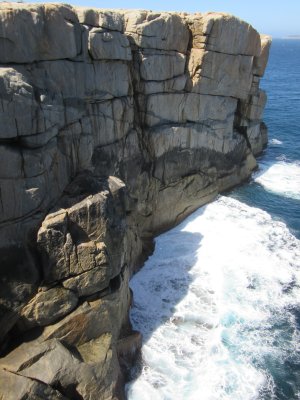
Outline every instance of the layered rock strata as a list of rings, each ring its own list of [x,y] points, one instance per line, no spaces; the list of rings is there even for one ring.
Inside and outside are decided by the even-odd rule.
[[[138,332],[132,332],[128,316],[131,300],[128,280],[151,250],[153,236],[174,225],[198,207],[214,198],[218,193],[244,181],[256,166],[255,155],[261,152],[267,140],[267,130],[261,119],[266,97],[258,85],[267,64],[270,38],[259,34],[248,24],[230,15],[218,13],[193,14],[141,11],[121,11],[81,8],[54,4],[36,5],[13,3],[0,3],[0,239],[1,271],[0,332],[2,357],[0,361],[0,399],[122,399],[124,376],[139,349],[141,338]]]

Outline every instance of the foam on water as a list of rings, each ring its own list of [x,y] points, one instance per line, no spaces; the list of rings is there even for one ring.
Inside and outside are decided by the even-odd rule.
[[[256,174],[254,178],[256,182],[262,185],[266,190],[288,197],[300,200],[300,162],[296,162],[290,163],[283,160],[280,160],[272,164],[264,163],[260,164],[260,169]]]
[[[275,138],[274,138],[270,140],[269,144],[272,145],[282,145],[283,143],[283,142]]]
[[[144,334],[144,342],[142,352],[142,370],[137,380],[128,384],[127,391],[129,400],[243,400],[276,398],[276,382],[281,379],[285,382],[284,367],[280,373],[278,366],[286,362],[299,363],[300,359],[299,339],[296,327],[297,319],[294,312],[300,299],[300,243],[289,232],[284,224],[274,220],[265,212],[227,197],[220,197],[217,201],[200,209],[179,226],[156,239],[156,249],[141,271],[132,278],[131,284],[134,294],[134,304],[131,316],[134,327]],[[297,398],[292,383],[286,390],[290,398]]]

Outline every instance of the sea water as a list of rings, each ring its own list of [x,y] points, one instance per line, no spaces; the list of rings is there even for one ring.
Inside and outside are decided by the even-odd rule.
[[[209,400],[300,399],[300,146],[300,40],[273,40],[268,69],[262,84],[269,98],[264,118],[269,128],[269,146],[259,160],[259,169],[250,183],[235,190],[198,210],[177,227],[157,238],[155,251],[143,268],[131,281],[134,299],[131,317],[134,328],[143,333],[142,359],[136,368],[136,378],[126,386],[129,400]]]

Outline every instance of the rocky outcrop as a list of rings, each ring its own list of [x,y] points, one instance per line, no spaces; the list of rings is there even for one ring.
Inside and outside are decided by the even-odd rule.
[[[132,331],[128,316],[131,300],[128,280],[152,249],[152,238],[180,221],[199,206],[211,200],[219,193],[244,181],[256,166],[255,155],[261,152],[267,140],[267,130],[261,119],[267,96],[258,86],[267,63],[270,38],[259,34],[248,24],[230,15],[219,13],[195,14],[158,13],[147,11],[117,11],[52,4],[36,5],[3,2],[0,6],[0,252],[1,259],[0,306],[0,333],[2,357],[0,361],[0,399],[102,399],[123,398],[124,378],[136,356],[141,343],[141,335]]]

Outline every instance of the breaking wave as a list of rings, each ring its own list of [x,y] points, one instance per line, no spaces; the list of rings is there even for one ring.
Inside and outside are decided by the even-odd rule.
[[[296,367],[300,361],[299,335],[297,328],[300,318],[296,311],[299,307],[300,295],[300,243],[288,230],[285,224],[273,220],[269,214],[257,208],[250,207],[229,197],[219,197],[216,201],[198,210],[179,226],[157,238],[155,251],[143,268],[131,281],[131,287],[134,293],[134,304],[131,315],[134,328],[141,331],[144,337],[141,367],[138,378],[126,386],[129,400],[222,400],[285,399],[298,398]]]
[[[273,164],[260,164],[260,169],[254,178],[256,182],[263,186],[267,190],[279,194],[283,196],[292,198],[296,199],[300,199],[300,162],[297,161],[292,163],[287,162],[283,160],[279,160]]]

